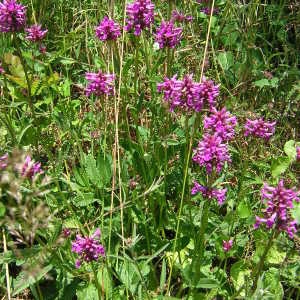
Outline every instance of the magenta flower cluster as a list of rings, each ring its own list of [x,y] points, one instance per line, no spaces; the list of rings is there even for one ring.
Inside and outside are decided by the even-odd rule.
[[[194,185],[191,191],[191,195],[195,195],[200,192],[204,198],[211,199],[216,199],[219,205],[222,205],[224,202],[226,198],[226,194],[227,190],[226,188],[222,189],[210,188],[200,185],[197,181],[194,181]]]
[[[223,240],[223,244],[222,247],[223,245],[223,250],[226,252],[230,251],[231,247],[232,249],[233,244],[233,240],[231,239],[227,241]]]
[[[0,62],[0,74],[4,74],[5,72],[5,70],[3,69],[1,61]]]
[[[127,16],[125,30],[128,31],[133,31],[136,36],[138,36],[141,34],[142,30],[146,28],[150,28],[150,26],[154,21],[154,4],[150,1],[152,0],[137,0],[132,3],[128,4],[126,8],[126,12]]]
[[[86,87],[85,92],[88,97],[92,94],[96,95],[97,96],[108,95],[112,95],[114,91],[113,91],[115,76],[114,74],[103,74],[101,70],[97,72],[99,73],[86,73],[86,78],[89,82],[88,86]]]
[[[0,170],[2,170],[6,168],[8,164],[8,153],[6,153],[0,157]]]
[[[173,10],[171,16],[171,22],[187,23],[192,21],[193,19],[193,17],[189,15],[184,15],[183,13],[176,10]]]
[[[116,40],[121,34],[121,29],[120,25],[113,20],[108,18],[106,15],[96,28],[96,35],[101,41]]]
[[[204,119],[204,126],[205,132],[210,133],[214,133],[214,132],[225,141],[232,140],[234,136],[235,132],[235,128],[237,124],[237,120],[235,116],[233,116],[227,111],[225,107],[218,111],[217,109],[213,107],[210,116],[206,116]]]
[[[19,4],[14,0],[2,0],[4,1],[0,3],[0,32],[17,32],[21,30],[22,30],[25,25],[26,21],[26,7],[20,4]]]
[[[76,240],[72,242],[72,252],[78,253],[79,257],[80,258],[76,260],[75,265],[77,269],[81,266],[82,262],[87,262],[96,261],[98,260],[100,256],[105,257],[105,251],[104,246],[100,244],[99,240],[101,234],[100,229],[97,229],[91,237],[83,237],[80,235],[76,235]]]
[[[262,119],[264,118],[260,118],[260,119],[251,120],[247,119],[244,127],[245,129],[244,135],[247,136],[252,135],[258,137],[263,138],[267,140],[274,134],[276,122],[267,122]]]
[[[228,151],[227,144],[224,143],[222,139],[217,133],[211,134],[205,133],[203,139],[198,143],[198,147],[194,151],[193,161],[197,163],[200,166],[204,166],[209,174],[215,169],[219,173],[221,172],[225,162],[232,162]]]
[[[41,25],[32,25],[32,26],[25,29],[28,35],[27,34],[26,39],[31,41],[33,42],[37,42],[43,40],[46,35],[48,31],[47,29],[43,30],[41,27]]]
[[[39,162],[34,162],[29,155],[27,155],[24,163],[21,170],[21,176],[31,179],[33,179],[35,175],[44,173],[43,172],[43,170],[41,168],[41,163]]]
[[[261,197],[263,202],[266,202],[266,209],[264,209],[264,216],[262,217],[256,216],[256,221],[254,227],[257,229],[262,223],[265,224],[268,229],[275,228],[280,231],[285,231],[292,239],[297,230],[296,225],[296,221],[292,218],[290,210],[293,208],[293,201],[300,202],[300,198],[299,197],[300,193],[294,189],[288,189],[284,187],[284,181],[281,179],[276,187],[272,187],[267,184],[264,185],[261,191]]]
[[[179,107],[184,110],[189,111],[193,111],[200,112],[203,108],[206,102],[209,106],[211,110],[214,106],[216,102],[216,98],[219,93],[219,85],[214,85],[213,81],[204,79],[202,83],[195,82],[192,75],[185,75],[183,80],[178,80],[176,75],[169,79],[170,78],[165,77],[163,82],[158,84],[157,88],[159,92],[163,92],[164,100],[169,103],[170,107],[170,111],[174,111],[175,107]]]
[[[171,48],[175,48],[180,42],[182,38],[182,33],[183,29],[180,27],[175,27],[174,23],[171,21],[167,22],[162,22],[160,26],[159,26],[155,35],[155,40],[159,45],[160,48],[167,48],[165,47]]]

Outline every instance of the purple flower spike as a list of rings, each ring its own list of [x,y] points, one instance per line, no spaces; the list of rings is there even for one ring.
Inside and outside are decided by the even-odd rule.
[[[201,13],[202,12],[207,15],[210,15],[211,13],[211,8],[207,7],[205,7],[201,9]],[[218,12],[220,12],[218,8],[214,8],[213,10],[213,14],[217,14],[216,15],[220,13]]]
[[[251,120],[247,119],[244,127],[245,129],[244,135],[246,136],[251,135],[268,140],[274,133],[275,132],[275,128],[276,122],[266,122],[261,118],[259,119]]]
[[[3,69],[1,61],[0,62],[0,74],[4,74],[5,72],[5,70]]]
[[[29,155],[27,155],[24,163],[21,170],[21,176],[26,178],[33,179],[35,175],[44,173],[43,172],[43,170],[41,168],[41,163],[39,162],[34,162]]]
[[[104,247],[100,243],[98,239],[100,239],[100,229],[96,229],[95,233],[90,237],[83,237],[80,235],[76,235],[76,240],[72,242],[72,252],[78,253],[79,257],[80,258],[76,260],[75,264],[76,268],[80,267],[82,262],[87,262],[96,261],[98,260],[100,256],[105,257],[105,251]]]
[[[25,25],[26,21],[26,7],[20,4],[19,4],[14,0],[3,0],[3,2],[0,2],[0,32],[17,32],[23,29]]]
[[[300,202],[299,193],[294,190],[296,189],[286,189],[284,186],[284,181],[280,180],[277,187],[272,187],[266,184],[265,183],[261,191],[261,199],[265,202],[266,206],[266,210],[263,210],[264,214],[263,218],[256,216],[256,221],[253,228],[257,229],[261,224],[265,224],[268,229],[275,228],[280,231],[285,231],[292,239],[297,230],[296,225],[296,221],[292,218],[290,210],[293,208],[293,201]]]
[[[191,191],[191,194],[194,195],[200,192],[204,198],[211,199],[215,199],[217,200],[219,205],[222,205],[224,202],[226,198],[226,194],[227,190],[226,188],[222,189],[210,188],[200,185],[197,181],[194,181],[194,185]]]
[[[231,160],[228,151],[227,144],[223,143],[221,138],[216,133],[212,135],[208,134],[204,135],[202,140],[199,142],[198,146],[194,151],[193,161],[202,166],[206,167],[206,171],[210,174],[215,167],[218,174],[221,172],[225,162],[231,162]]]
[[[200,85],[200,95],[203,100],[203,101],[208,103],[211,110],[215,105],[216,103],[216,99],[219,94],[219,85],[215,85],[213,81],[211,80],[209,80],[204,77]]]
[[[160,26],[157,30],[155,37],[156,42],[158,43],[160,48],[175,48],[180,42],[182,38],[182,31],[183,31],[181,27],[175,27],[173,22],[162,22]]]
[[[187,23],[192,21],[193,19],[193,17],[189,15],[185,15],[182,13],[176,10],[173,10],[172,13],[171,21],[174,22],[185,23],[183,22]]]
[[[41,25],[33,25],[30,27],[25,29],[25,31],[29,34],[26,37],[26,39],[31,41],[33,42],[37,42],[43,40],[46,35],[48,31],[47,29],[43,30],[42,31]]]
[[[237,125],[237,121],[236,117],[231,115],[230,112],[226,111],[225,107],[220,110],[221,111],[216,110],[213,106],[212,110],[212,114],[208,117],[205,117],[204,122],[204,128],[206,132],[215,132],[223,139],[221,140],[227,141],[233,139],[235,131],[235,126]]]
[[[121,34],[121,28],[119,24],[114,21],[115,20],[110,19],[106,16],[100,23],[97,27],[96,30],[96,36],[102,41],[112,40],[116,40]]]
[[[95,94],[97,96],[107,95],[111,95],[113,94],[113,90],[115,75],[113,74],[104,74],[101,70],[97,73],[86,73],[86,78],[89,82],[88,86],[87,86],[85,91],[88,98],[91,94]]]
[[[150,26],[154,21],[154,4],[149,0],[137,0],[132,3],[128,4],[126,8],[126,12],[127,16],[125,30],[128,31],[133,31],[136,36],[140,35],[142,30],[146,28],[150,28]]]
[[[231,247],[232,249],[233,244],[233,240],[231,239],[228,241],[223,240],[223,250],[226,252],[230,251]]]

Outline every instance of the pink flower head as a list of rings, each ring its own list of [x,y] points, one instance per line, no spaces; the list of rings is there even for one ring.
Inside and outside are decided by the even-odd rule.
[[[235,126],[237,125],[237,121],[236,117],[231,115],[230,112],[226,111],[225,107],[223,108],[219,111],[215,108],[213,106],[211,115],[208,117],[206,116],[204,120],[204,128],[206,132],[211,132],[211,133],[215,132],[225,141],[231,140],[234,136],[235,130]]]
[[[6,169],[6,168],[8,164],[8,153],[6,153],[0,157],[0,170],[2,170]]]
[[[265,183],[261,191],[261,197],[266,205],[266,209],[263,210],[264,216],[260,217],[256,216],[256,223],[253,225],[256,230],[263,222],[269,230],[274,227],[280,231],[286,231],[291,239],[297,231],[296,225],[296,221],[292,218],[290,210],[293,208],[293,201],[300,202],[299,193],[293,189],[286,189],[284,186],[284,181],[281,179],[276,187],[272,187],[266,184]]]
[[[105,16],[96,29],[96,36],[102,41],[112,40],[116,40],[121,34],[121,29],[120,25],[113,20],[108,18],[109,17]]]
[[[194,185],[191,191],[191,194],[194,195],[200,192],[204,198],[211,199],[215,199],[217,200],[219,205],[222,205],[224,202],[226,198],[226,194],[227,190],[226,188],[222,189],[210,188],[200,185],[197,181],[194,181]]]
[[[173,22],[165,22],[163,21],[160,26],[159,26],[155,35],[155,39],[157,43],[158,43],[160,48],[175,48],[180,42],[182,38],[182,28],[180,27],[175,27]]]
[[[225,162],[232,162],[229,155],[227,146],[216,133],[212,135],[210,134],[205,134],[202,139],[199,143],[197,148],[194,151],[193,161],[200,165],[205,167],[207,172],[210,174],[215,167],[218,174],[221,172]]]
[[[296,160],[299,161],[300,161],[300,146],[297,146],[296,149]]]
[[[251,120],[247,119],[244,127],[245,129],[244,135],[246,136],[251,135],[268,140],[274,133],[275,132],[275,128],[276,122],[265,122],[262,117],[259,119]]]
[[[47,29],[43,30],[42,31],[41,25],[39,25],[35,24],[37,25],[32,25],[32,26],[25,29],[28,35],[27,34],[26,39],[31,41],[34,42],[38,42],[42,40],[43,40],[46,35],[48,31]]]
[[[231,239],[228,241],[223,240],[223,250],[226,252],[230,251],[231,247],[232,249],[233,244],[233,240]]]
[[[105,250],[103,246],[104,245],[101,245],[99,241],[100,237],[100,229],[96,229],[95,233],[90,237],[83,237],[80,235],[76,235],[76,240],[72,242],[72,252],[74,252],[78,254],[79,255],[79,259],[77,259],[75,264],[76,268],[80,267],[82,262],[87,262],[96,261],[98,260],[100,256],[105,257]]]
[[[172,13],[171,21],[174,22],[184,23],[185,22],[187,23],[192,21],[193,19],[193,17],[189,15],[185,15],[182,13],[176,10],[173,10]]]
[[[138,36],[140,35],[142,30],[146,28],[150,28],[150,26],[154,21],[154,4],[150,1],[152,0],[137,0],[132,3],[127,4],[126,11],[127,16],[125,30],[127,31],[131,31],[133,30],[135,35]]]
[[[22,30],[25,25],[26,21],[26,7],[20,4],[19,4],[14,0],[3,0],[3,2],[0,2],[0,32],[17,32],[21,30]]]
[[[211,8],[207,7],[205,7],[201,9],[201,13],[202,12],[207,15],[210,15],[211,13]],[[218,13],[219,15],[220,10],[219,12],[219,8],[214,8],[212,13],[217,15]]]
[[[34,162],[29,155],[27,155],[24,163],[21,170],[21,176],[24,177],[31,179],[33,179],[36,174],[42,174],[43,172],[43,170],[41,168],[41,163],[39,162]]]
[[[111,95],[113,94],[113,90],[115,75],[113,74],[104,74],[101,70],[97,73],[86,73],[86,78],[89,82],[88,86],[87,86],[85,91],[88,98],[91,94],[95,94],[97,96],[107,95]]]

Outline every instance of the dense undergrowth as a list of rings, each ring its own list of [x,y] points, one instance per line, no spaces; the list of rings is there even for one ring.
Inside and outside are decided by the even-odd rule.
[[[300,241],[297,227],[300,220],[300,73],[299,64],[300,42],[300,6],[298,1],[221,1],[170,1],[35,0],[18,2],[5,0],[0,3],[0,94],[0,196],[1,254],[0,295],[8,299],[300,299]]]

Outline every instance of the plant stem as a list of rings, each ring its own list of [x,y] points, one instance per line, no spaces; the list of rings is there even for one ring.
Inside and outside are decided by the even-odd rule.
[[[15,40],[15,44],[18,55],[20,59],[21,64],[23,68],[27,85],[27,89],[29,102],[29,106],[33,117],[34,122],[36,125],[36,116],[33,103],[33,98],[31,92],[31,83],[29,78],[27,66],[26,64],[19,45],[19,40],[16,40],[17,38]]]
[[[5,263],[6,278],[7,294],[8,300],[11,300],[10,285],[10,279],[8,263]],[[3,235],[3,243],[4,253],[7,252],[7,246],[5,234],[4,228],[2,231]]]
[[[279,231],[275,229],[270,236],[270,237],[267,244],[262,256],[261,255],[260,260],[255,273],[254,281],[252,289],[252,293],[254,293],[256,290],[259,277],[261,272],[262,272],[264,265],[265,259],[273,243],[273,240],[279,235]]]
[[[92,268],[94,276],[95,285],[97,289],[98,297],[99,300],[102,299],[102,289],[98,281],[97,272],[96,268],[95,270],[95,266],[92,262]]]

